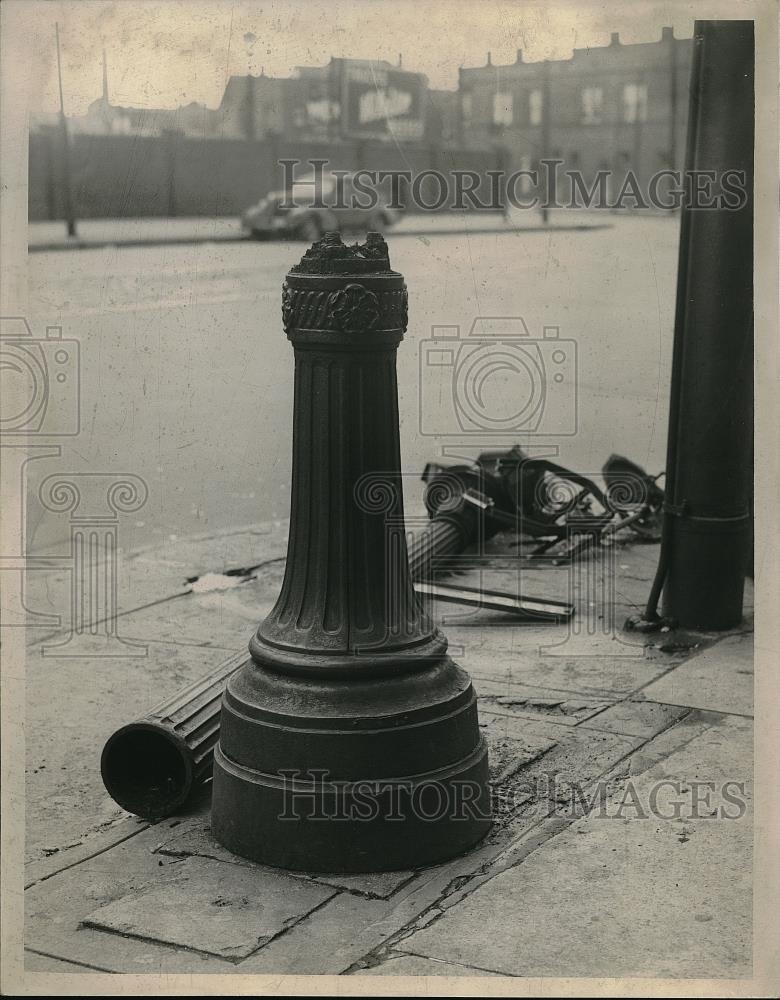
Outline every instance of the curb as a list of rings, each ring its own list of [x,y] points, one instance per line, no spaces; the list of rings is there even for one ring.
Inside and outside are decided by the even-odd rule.
[[[56,252],[70,250],[104,249],[110,247],[140,247],[190,245],[211,243],[215,244],[277,242],[306,242],[300,240],[256,241],[247,236],[213,236],[173,237],[164,239],[138,238],[115,240],[110,239],[90,241],[76,240],[28,244],[28,254],[44,252]],[[613,223],[594,223],[590,224],[557,225],[545,227],[538,226],[497,228],[493,227],[482,227],[455,229],[407,230],[390,233],[394,237],[465,236],[490,234],[509,235],[517,233],[537,233],[548,234],[558,232],[588,231],[608,228],[612,228]]]

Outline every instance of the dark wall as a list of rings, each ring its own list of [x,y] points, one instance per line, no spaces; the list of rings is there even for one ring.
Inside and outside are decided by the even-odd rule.
[[[268,192],[280,187],[283,175],[278,160],[298,158],[302,163],[295,176],[306,171],[305,161],[315,158],[328,159],[333,169],[411,170],[415,172],[430,169],[472,169],[481,172],[497,168],[497,151],[453,150],[367,141],[342,142],[335,144],[294,141],[275,136],[258,141],[190,138],[176,134],[160,136],[72,135],[70,156],[74,208],[77,218],[105,218],[171,216],[235,216]],[[63,218],[62,138],[58,128],[29,135],[29,220],[34,221]]]

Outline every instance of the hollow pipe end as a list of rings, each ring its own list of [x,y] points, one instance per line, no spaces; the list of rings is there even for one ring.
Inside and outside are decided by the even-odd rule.
[[[129,812],[149,820],[161,819],[171,814],[188,799],[193,786],[194,772],[190,749],[180,736],[157,723],[141,721],[131,723],[114,732],[106,742],[101,755],[101,776],[108,793],[116,803]]]

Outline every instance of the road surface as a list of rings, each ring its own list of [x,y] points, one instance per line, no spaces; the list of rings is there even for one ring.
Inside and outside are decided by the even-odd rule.
[[[44,337],[46,325],[62,325],[63,337],[80,341],[80,433],[60,440],[63,456],[30,463],[29,551],[60,551],[68,534],[67,516],[43,509],[33,495],[39,482],[53,471],[133,473],[144,478],[150,495],[142,510],[121,518],[120,546],[131,551],[165,539],[221,530],[289,514],[293,357],[280,323],[280,290],[285,271],[303,255],[304,244],[232,243],[118,248],[34,254],[29,257],[29,320],[36,336]],[[583,473],[596,473],[611,451],[623,452],[655,473],[664,466],[678,229],[675,219],[608,217],[613,228],[559,233],[531,232],[388,237],[393,266],[404,274],[409,288],[410,326],[398,360],[402,453],[409,515],[421,513],[419,472],[446,447],[454,454],[475,456],[481,449],[520,443],[542,448]],[[487,333],[504,333],[489,344],[484,327],[463,342],[476,316],[513,319],[487,325]],[[444,344],[428,344],[433,326],[450,327]],[[545,327],[559,329],[557,346],[550,338],[538,348]]]

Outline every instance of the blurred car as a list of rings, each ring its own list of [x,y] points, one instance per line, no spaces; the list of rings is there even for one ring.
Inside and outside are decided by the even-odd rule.
[[[355,191],[352,173],[343,176],[343,191],[339,197],[336,178],[326,175],[322,178],[321,201],[325,207],[314,207],[315,193],[312,177],[301,178],[288,192],[280,191],[271,192],[242,214],[241,221],[243,233],[258,240],[276,237],[300,239],[310,242],[320,238],[326,231],[347,231],[351,230],[383,232],[400,218],[401,212],[388,206],[387,199],[377,190],[377,204],[369,209],[352,205],[355,199],[367,201],[366,191]],[[287,207],[294,203],[297,207]]]

